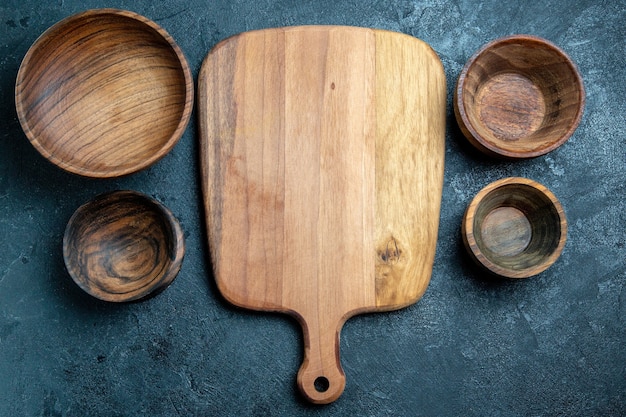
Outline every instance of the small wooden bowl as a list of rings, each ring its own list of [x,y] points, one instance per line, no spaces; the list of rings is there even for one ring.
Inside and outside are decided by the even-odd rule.
[[[540,273],[553,264],[560,255],[565,244],[567,232],[567,224],[563,208],[555,196],[544,186],[529,179],[512,177],[496,181],[483,188],[475,197],[466,210],[462,225],[462,236],[467,251],[477,264],[498,275],[509,278],[526,278]]]
[[[567,141],[579,124],[583,112],[585,97],[582,79],[574,63],[563,51],[549,41],[529,35],[515,35],[495,40],[485,45],[468,60],[460,75],[455,89],[454,106],[456,119],[463,133],[472,144],[487,155],[508,158],[530,158],[548,153]]]
[[[193,79],[187,62],[182,52],[168,33],[151,20],[132,12],[112,9],[96,9],[77,14],[60,21],[42,34],[29,49],[18,71],[15,93],[16,109],[22,127],[29,140],[44,157],[69,172],[90,177],[115,177],[133,173],[152,164],[169,152],[181,137],[189,120],[193,103]]]
[[[164,289],[174,280],[180,269],[184,255],[184,237],[179,223],[169,210],[157,201],[143,194],[132,191],[117,191],[101,195],[78,208],[69,221],[63,239],[63,250],[66,267],[73,280],[85,291],[91,295],[102,300],[116,302],[137,300]]]

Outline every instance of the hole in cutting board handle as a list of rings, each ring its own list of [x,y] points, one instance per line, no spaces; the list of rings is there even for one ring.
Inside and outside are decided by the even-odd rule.
[[[322,393],[323,393],[329,390],[330,384],[329,380],[325,377],[324,376],[320,376],[315,379],[314,383],[314,387],[317,392]]]

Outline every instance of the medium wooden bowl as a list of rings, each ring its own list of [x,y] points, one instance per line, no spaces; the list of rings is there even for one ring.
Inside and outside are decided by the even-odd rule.
[[[18,72],[15,93],[16,108],[21,125],[29,140],[44,157],[67,171],[89,177],[116,177],[132,173],[151,165],[168,153],[181,137],[189,120],[193,103],[193,81],[188,64],[182,52],[168,33],[151,20],[132,12],[112,9],[96,9],[77,14],[60,21],[42,34],[27,52]]]
[[[466,249],[475,262],[495,274],[509,278],[526,278],[540,273],[553,264],[560,255],[565,244],[567,232],[567,224],[563,208],[555,196],[544,186],[530,179],[513,177],[496,181],[483,188],[470,203],[464,215],[462,226],[462,235]]]
[[[530,158],[548,153],[567,141],[579,124],[583,112],[585,97],[582,79],[574,63],[563,51],[549,41],[529,35],[515,35],[495,40],[485,45],[469,59],[459,76],[455,91],[454,106],[456,119],[463,133],[474,146],[488,155],[506,158]]]
[[[85,291],[95,297],[105,301],[120,302],[137,300],[163,289],[171,283],[179,272],[184,255],[184,237],[179,223],[169,210],[157,201],[145,195],[132,191],[118,191],[101,195],[78,208],[69,221],[63,239],[63,250],[66,267],[73,280]]]

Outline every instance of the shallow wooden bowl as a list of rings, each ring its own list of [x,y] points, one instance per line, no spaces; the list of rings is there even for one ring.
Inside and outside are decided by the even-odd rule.
[[[95,297],[107,301],[119,302],[137,300],[163,289],[171,283],[179,272],[184,255],[184,237],[179,223],[170,211],[157,201],[145,195],[132,191],[117,191],[101,195],[78,208],[69,221],[63,239],[63,250],[66,267],[73,280],[85,291]]]
[[[509,158],[531,158],[550,152],[565,142],[576,129],[582,116],[585,99],[583,83],[575,64],[563,51],[549,41],[529,35],[515,35],[495,40],[487,44],[471,57],[460,74],[455,90],[454,105],[456,119],[463,133],[474,146],[488,155]]]
[[[91,177],[115,177],[132,173],[149,166],[164,156],[177,143],[188,123],[193,103],[193,81],[188,64],[183,54],[169,34],[151,20],[132,12],[112,9],[96,9],[77,14],[61,21],[44,32],[35,42],[24,57],[17,76],[15,95],[17,113],[24,132],[36,149],[50,161],[69,172]]]
[[[553,264],[560,255],[565,244],[567,232],[567,224],[563,208],[552,192],[542,185],[529,179],[513,177],[496,181],[483,188],[475,197],[466,210],[462,225],[462,235],[466,249],[475,262],[497,275],[509,278],[526,278],[540,273]]]

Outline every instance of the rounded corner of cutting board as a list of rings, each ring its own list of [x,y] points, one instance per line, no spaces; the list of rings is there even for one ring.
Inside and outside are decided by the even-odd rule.
[[[202,60],[199,72],[199,82],[198,89],[202,90],[202,86],[200,84],[200,80],[206,77],[210,67],[213,63],[214,56],[222,49],[228,45],[236,42],[241,34],[235,34],[220,41],[211,48]]]

